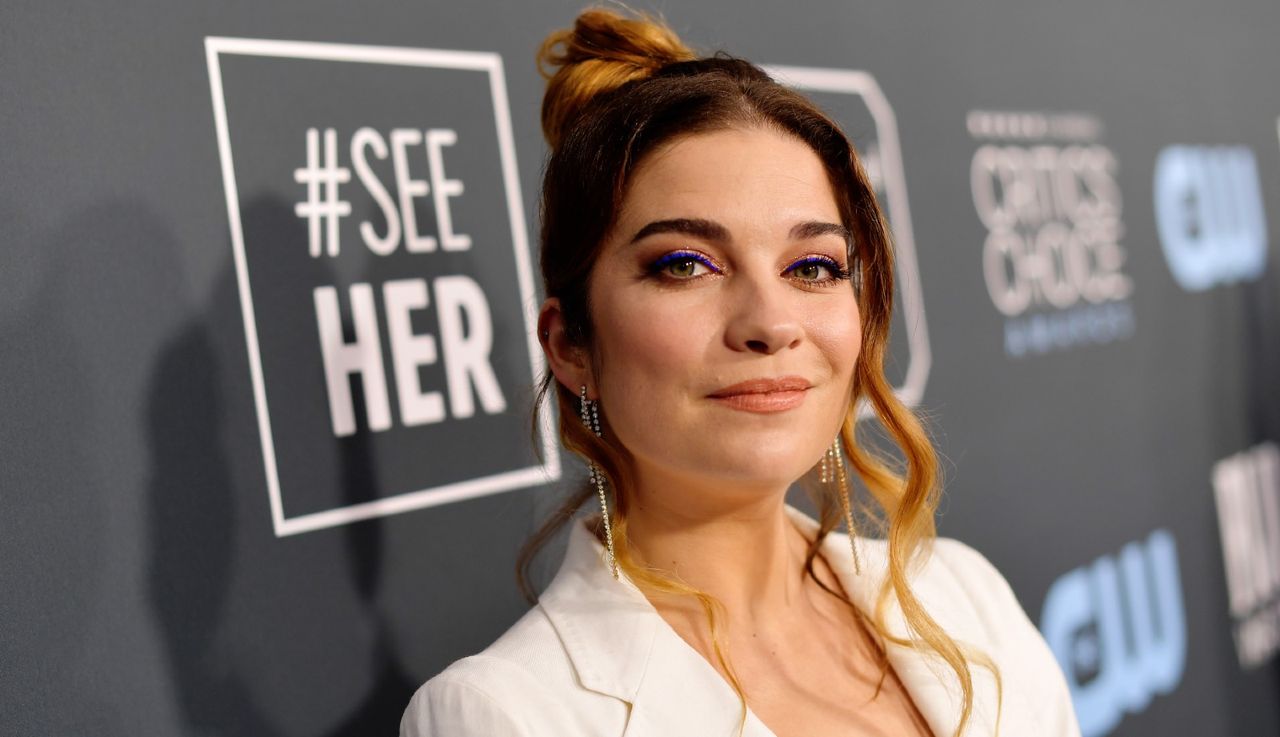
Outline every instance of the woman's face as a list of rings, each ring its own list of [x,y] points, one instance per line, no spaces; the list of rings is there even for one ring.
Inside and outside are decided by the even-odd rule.
[[[769,129],[719,131],[679,138],[648,155],[633,174],[616,226],[607,238],[591,276],[590,299],[598,373],[588,379],[609,429],[631,454],[642,486],[711,485],[731,490],[788,485],[816,464],[835,436],[849,407],[851,383],[860,343],[859,313],[848,271],[846,235],[827,174],[815,152],[799,140]]]

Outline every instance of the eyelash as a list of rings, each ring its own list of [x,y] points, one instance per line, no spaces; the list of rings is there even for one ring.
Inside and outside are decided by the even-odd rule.
[[[709,274],[700,274],[687,277],[675,277],[663,274],[664,270],[675,264],[694,262],[698,263],[717,273],[722,271],[710,258],[694,251],[675,251],[663,255],[649,265],[647,271],[651,276],[668,279],[672,281],[693,281]],[[823,279],[801,280],[810,285],[827,285],[850,280],[851,272],[844,268],[835,260],[825,256],[809,255],[791,264],[784,273],[789,273],[804,266],[815,265],[825,268],[830,275]]]

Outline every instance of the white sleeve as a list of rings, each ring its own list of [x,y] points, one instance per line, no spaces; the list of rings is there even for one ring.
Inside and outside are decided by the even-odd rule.
[[[481,686],[456,675],[446,672],[429,680],[417,690],[403,714],[400,726],[400,737],[524,737],[528,734],[502,704],[499,697],[485,691]]]
[[[998,642],[1001,653],[1000,663],[1010,671],[1001,674],[1004,687],[1026,689],[1043,721],[1043,737],[1082,737],[1068,684],[1060,666],[1043,636],[1029,617],[1005,578],[983,554],[963,542],[946,537],[946,542],[953,549],[962,569],[971,572],[966,584],[975,607],[991,629],[992,640]]]

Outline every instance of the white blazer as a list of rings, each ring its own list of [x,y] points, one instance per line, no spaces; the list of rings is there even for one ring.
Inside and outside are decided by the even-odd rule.
[[[737,694],[719,673],[671,628],[624,572],[614,580],[605,559],[604,547],[579,519],[572,524],[564,562],[539,602],[484,652],[460,659],[418,688],[402,716],[400,737],[728,737],[735,736],[742,709]],[[1041,634],[1028,618],[1005,579],[978,551],[955,539],[937,538],[926,561],[911,575],[912,590],[950,637],[975,645],[995,660],[1004,679],[1000,737],[1080,737],[1080,731],[1065,678]],[[962,695],[956,676],[942,660],[889,642],[886,653],[895,672],[937,737],[950,737],[959,723]],[[821,550],[856,607],[870,616],[887,567],[887,542],[857,537],[862,574],[854,575],[847,534],[832,532]],[[981,666],[973,665],[974,705],[965,737],[995,736],[996,691],[994,678]],[[906,622],[895,602],[886,607],[891,633],[905,638]],[[744,737],[776,737],[749,709]],[[786,513],[812,537],[817,521],[788,504]]]

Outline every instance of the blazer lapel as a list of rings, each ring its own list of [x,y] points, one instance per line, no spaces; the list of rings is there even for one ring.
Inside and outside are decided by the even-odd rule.
[[[620,570],[620,579],[614,580],[605,559],[605,549],[579,519],[573,519],[564,560],[551,584],[539,599],[539,604],[553,625],[572,663],[582,686],[590,690],[632,702],[648,667],[660,616],[632,581]]]
[[[624,571],[616,581],[608,570],[604,547],[580,521],[573,521],[563,564],[538,603],[553,625],[584,688],[628,702],[631,706],[624,737],[698,737],[735,734],[741,713],[737,696],[714,668],[675,633]],[[753,714],[749,716],[744,737],[774,737]]]
[[[732,737],[738,734],[738,726],[743,716],[741,701],[728,683],[702,656],[675,633],[664,620],[664,627],[655,639],[655,647],[634,702],[624,737]],[[742,734],[746,737],[776,737],[749,709]]]

